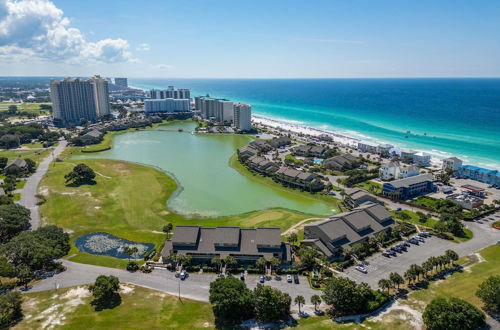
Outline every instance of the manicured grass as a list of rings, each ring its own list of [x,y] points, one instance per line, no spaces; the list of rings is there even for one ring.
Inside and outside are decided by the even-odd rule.
[[[16,187],[14,188],[18,189],[22,189],[25,186],[26,182],[27,181],[22,179],[16,182]]]
[[[50,329],[55,327],[59,329],[162,329],[170,328],[183,329],[214,329],[214,318],[210,304],[186,299],[179,301],[177,297],[160,292],[144,288],[125,284],[121,294],[121,303],[113,308],[96,311],[90,303],[92,299],[86,287],[78,287],[34,293],[25,293],[23,307],[25,318],[13,328],[16,329]]]
[[[9,162],[13,160],[18,157],[23,159],[30,158],[36,162],[37,162],[37,164],[51,154],[52,148],[46,148],[48,149],[36,150],[38,149],[18,150],[4,150],[0,151],[0,157],[7,157]]]
[[[21,197],[21,194],[19,193],[17,193],[13,195],[13,201],[15,202],[20,201]]]
[[[496,275],[500,274],[500,245],[494,245],[480,251],[480,254],[484,260],[473,265],[468,269],[452,275],[443,282],[432,282],[427,289],[414,292],[409,297],[409,301],[414,303],[419,302],[429,303],[430,301],[438,296],[457,297],[465,300],[481,308],[483,304],[475,294],[480,284],[487,278],[492,275]]]
[[[284,186],[278,183],[273,181],[272,178],[263,176],[252,172],[247,169],[244,165],[240,163],[236,153],[229,159],[229,166],[233,168],[243,175],[251,179],[252,180],[271,187],[275,189],[293,193],[302,198],[321,201],[328,203],[334,207],[338,210],[339,208],[339,200],[331,196],[326,195],[322,195],[318,193],[313,194],[305,191],[301,191],[297,189],[292,189]]]
[[[47,110],[41,110],[40,107],[41,104],[45,104],[50,105],[50,103],[2,103],[4,102],[0,103],[0,111],[7,111],[10,105],[14,105],[17,106],[17,111],[19,112],[26,111],[26,112],[38,115],[48,115],[51,113]]]
[[[432,218],[427,218],[425,222],[421,222],[419,216],[414,212],[408,210],[394,211],[392,209],[391,213],[395,216],[395,218],[402,221],[407,222],[421,226],[432,228],[438,223],[438,220],[436,220]],[[408,217],[404,219],[398,216],[398,214],[402,214],[402,213],[406,214]]]
[[[189,219],[177,214],[170,213],[166,207],[167,198],[177,189],[176,181],[157,169],[137,164],[113,160],[88,159],[80,160],[70,160],[66,158],[63,162],[52,163],[47,174],[40,184],[39,189],[42,193],[48,193],[47,200],[40,208],[44,223],[56,224],[70,231],[72,242],[79,236],[93,232],[106,232],[133,241],[154,243],[158,249],[166,237],[161,231],[164,225],[170,222],[175,225],[232,226],[252,227],[263,226],[276,226],[284,230],[304,219],[313,216],[283,209],[273,209],[258,211],[240,215],[216,218]],[[96,171],[96,184],[77,187],[66,187],[64,177],[77,163],[85,163]],[[77,254],[70,259],[78,262],[124,268],[127,263],[119,259],[82,253],[74,245],[68,255]]]

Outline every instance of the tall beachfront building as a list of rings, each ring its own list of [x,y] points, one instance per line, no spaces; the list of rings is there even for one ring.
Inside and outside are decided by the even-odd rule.
[[[120,87],[127,88],[128,88],[128,79],[126,78],[115,78],[114,80],[114,84]]]
[[[233,102],[226,99],[218,99],[212,98],[208,96],[195,97],[195,106],[196,110],[200,111],[200,114],[203,119],[212,119],[218,122],[223,123],[232,123],[234,114],[233,106]]]
[[[177,89],[173,87],[175,86],[167,86],[169,87],[165,90],[155,90],[157,89],[150,90],[150,98],[153,99],[165,99],[169,98],[176,99],[190,99],[190,90],[188,89]]]
[[[234,126],[238,129],[243,131],[247,131],[251,130],[251,109],[252,109],[250,105],[242,103],[238,103],[234,105]]]
[[[146,99],[144,102],[144,111],[147,113],[159,113],[164,112],[168,113],[179,112],[185,112],[190,111],[190,104],[189,99],[178,99],[169,98],[165,99]]]
[[[96,76],[87,80],[78,78],[66,78],[62,80],[51,80],[50,85],[50,92],[53,105],[54,120],[59,121],[62,125],[79,124],[83,120],[92,121],[96,121],[99,117],[110,114],[108,87],[108,82],[104,79]]]

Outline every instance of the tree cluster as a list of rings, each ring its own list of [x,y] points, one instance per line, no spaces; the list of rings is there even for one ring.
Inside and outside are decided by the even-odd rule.
[[[26,208],[22,206],[17,204],[11,203],[12,204],[0,205],[0,242],[6,243],[15,236],[28,228],[30,219],[30,211]]]
[[[496,313],[500,313],[500,275],[493,275],[488,277],[485,281],[481,283],[476,293],[476,294],[481,300],[484,304],[486,310]]]
[[[81,163],[72,168],[74,169],[65,175],[66,182],[67,184],[79,186],[85,184],[95,184],[94,180],[96,175],[92,168],[91,168],[85,164]]]
[[[108,276],[103,275],[99,275],[96,279],[95,283],[89,286],[89,290],[94,298],[91,304],[95,305],[97,310],[100,310],[106,308],[112,308],[119,304],[121,301],[118,291],[120,287],[120,283],[118,278],[112,275]]]
[[[331,307],[328,312],[330,316],[335,317],[340,315],[365,313],[373,310],[379,307],[388,300],[389,296],[384,292],[372,290],[367,283],[363,283],[359,284],[347,278],[341,277],[333,277],[328,280],[323,291],[323,301]]]
[[[245,283],[233,277],[219,278],[210,284],[210,294],[209,299],[218,323],[236,323],[254,317],[263,322],[274,321],[288,317],[290,312],[291,298],[289,295],[269,286],[258,285],[253,291],[247,288]]]
[[[468,302],[458,298],[452,297],[447,298],[443,297],[438,297],[430,302],[426,307],[423,314],[423,320],[428,330],[458,330],[456,329],[473,330],[478,329],[484,326],[486,317],[484,313],[476,307]]]

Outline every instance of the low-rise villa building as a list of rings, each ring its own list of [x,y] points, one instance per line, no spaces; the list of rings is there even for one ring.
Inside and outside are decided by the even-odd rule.
[[[277,171],[279,170],[280,166],[277,164],[263,157],[258,156],[254,156],[250,158],[249,158],[247,162],[249,168],[257,172],[268,176],[273,174]]]
[[[394,147],[393,145],[389,144],[379,144],[377,147],[377,153],[380,154],[389,154],[391,149],[395,148]]]
[[[436,191],[436,188],[433,182],[433,175],[428,173],[427,174],[423,174],[406,178],[384,183],[382,193],[386,196],[393,199],[402,200],[407,200],[418,196],[424,194]]]
[[[16,167],[20,169],[22,169],[26,168],[27,164],[25,160],[20,158],[17,158],[7,164],[4,169],[4,173],[8,173],[9,171],[9,169]]]
[[[470,210],[473,208],[483,205],[484,201],[482,198],[477,197],[473,195],[465,194],[453,194],[448,196],[447,195],[446,199],[451,201],[459,205],[460,205],[464,208]]]
[[[373,153],[373,154],[377,153],[377,149],[378,145],[374,143],[366,142],[358,142],[357,149],[362,152]]]
[[[442,165],[442,169],[445,170],[451,170],[453,174],[454,173],[457,172],[462,166],[462,160],[456,157],[452,157],[444,159],[443,158]]]
[[[289,137],[284,136],[282,137],[274,138],[270,140],[268,140],[268,143],[274,148],[280,148],[289,145],[291,145],[292,141]]]
[[[274,176],[274,180],[291,187],[309,191],[313,192],[322,190],[324,187],[324,183],[320,180],[316,174],[300,171],[289,167],[283,166],[276,172]]]
[[[500,172],[497,170],[491,170],[471,165],[465,165],[460,167],[458,171],[458,176],[478,181],[492,185],[500,186]]]
[[[292,153],[297,156],[309,157],[324,158],[327,156],[328,148],[320,146],[318,146],[300,145],[292,149]]]
[[[223,259],[229,256],[234,257],[239,263],[254,263],[258,258],[263,257],[268,260],[274,257],[279,259],[285,264],[291,263],[291,254],[289,245],[281,241],[281,234],[279,228],[264,228],[244,229],[237,227],[220,227],[212,228],[197,226],[189,226],[176,226],[172,239],[167,239],[161,253],[163,262],[168,262],[171,254],[190,255],[194,263],[210,263],[211,258],[218,257]]]
[[[360,206],[365,203],[384,204],[379,200],[378,200],[376,196],[367,192],[367,191],[357,188],[347,188],[346,191],[346,195],[344,201],[347,205],[353,208]]]
[[[357,168],[359,165],[359,159],[356,157],[350,154],[343,154],[345,155],[340,155],[325,159],[322,164],[324,168],[331,169],[339,171],[349,169]]]
[[[383,205],[368,202],[356,208],[351,211],[333,216],[329,219],[309,224],[304,226],[304,240],[300,242],[302,245],[314,247],[327,256],[330,260],[341,257],[344,250],[351,248],[356,244],[366,241],[370,238],[382,232],[389,232],[396,224],[392,217],[392,215]]]
[[[259,153],[258,149],[255,148],[251,146],[247,145],[237,150],[238,155],[238,159],[243,162],[247,161],[250,158],[255,156]]]
[[[267,152],[273,149],[273,147],[265,140],[255,140],[249,143],[249,145],[255,149],[259,150],[261,152]]]

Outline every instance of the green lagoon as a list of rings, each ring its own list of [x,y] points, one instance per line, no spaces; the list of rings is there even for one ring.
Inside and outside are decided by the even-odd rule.
[[[186,216],[194,216],[211,217],[232,215],[271,208],[285,208],[309,214],[326,215],[336,212],[333,205],[297,194],[273,188],[254,181],[242,175],[228,165],[229,160],[236,150],[250,141],[250,137],[235,135],[199,135],[191,134],[197,125],[192,122],[180,122],[167,125],[163,125],[151,130],[124,133],[115,137],[113,148],[107,151],[77,156],[79,158],[106,158],[140,163],[162,169],[177,180],[181,188],[168,200],[167,205],[171,211]]]

